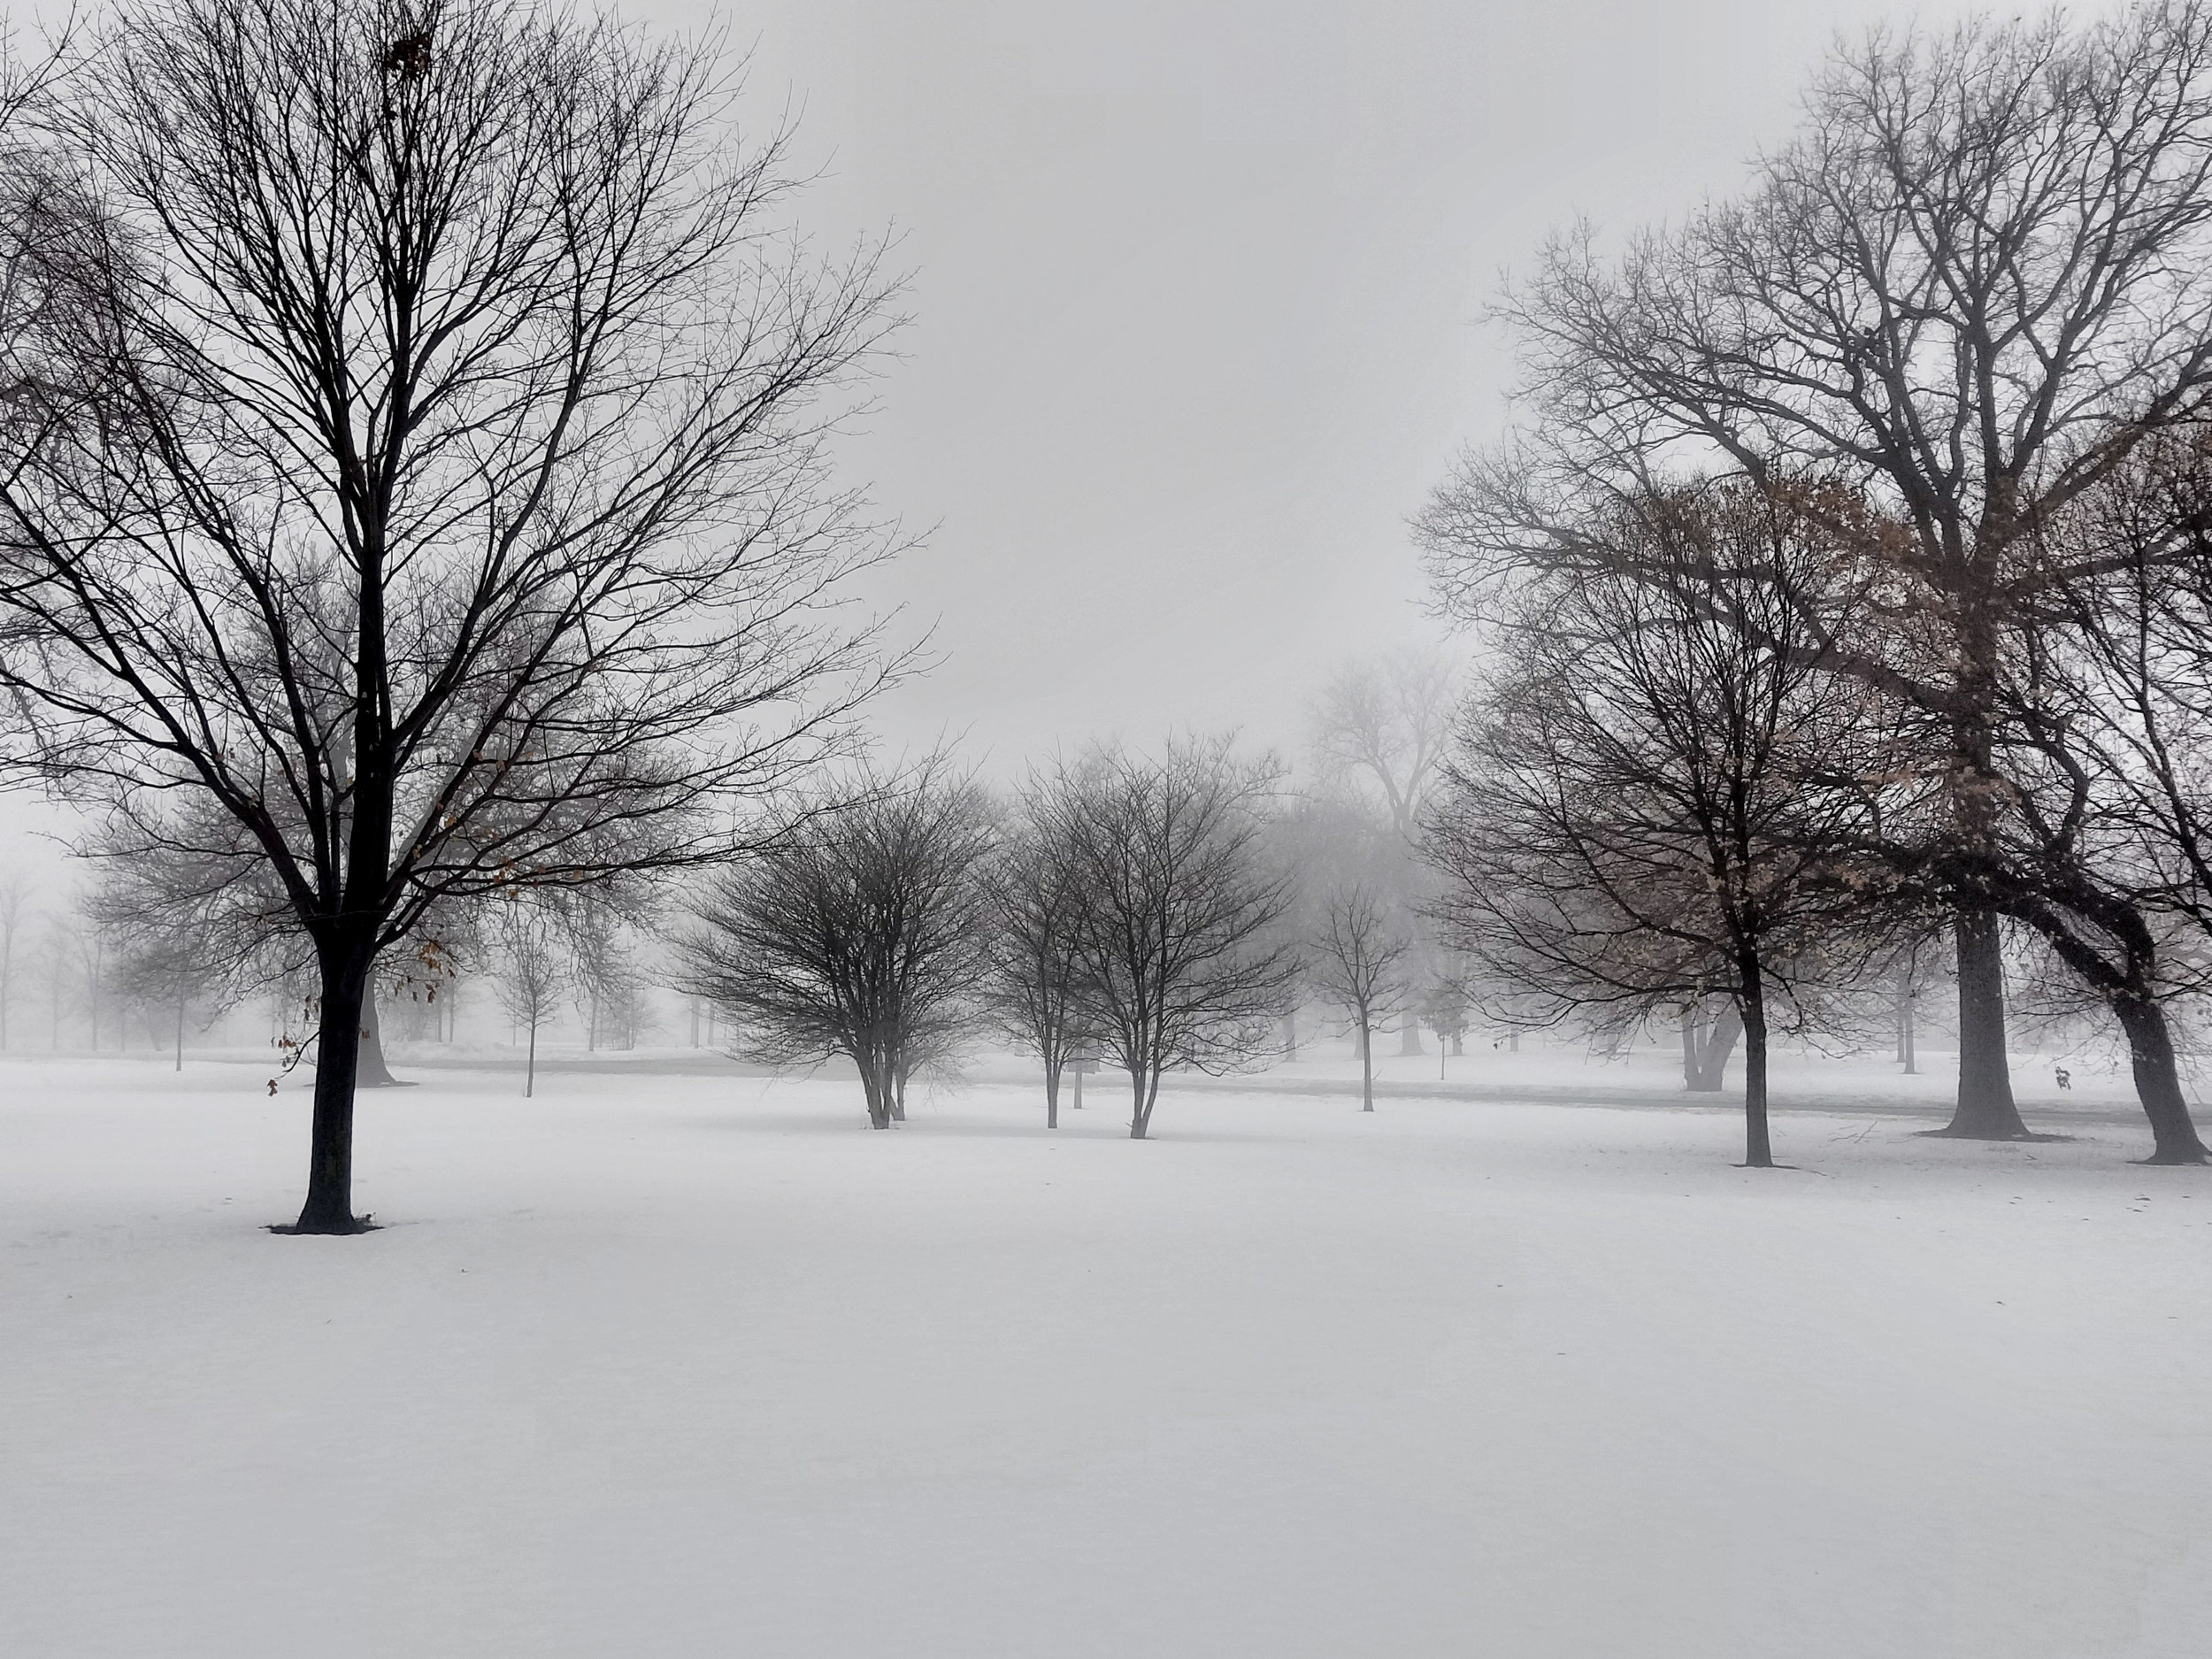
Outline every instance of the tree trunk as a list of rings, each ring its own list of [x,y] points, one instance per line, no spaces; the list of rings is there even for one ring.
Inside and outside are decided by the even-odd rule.
[[[1746,988],[1742,994],[1739,1021],[1745,1037],[1745,1100],[1746,1149],[1745,1168],[1773,1168],[1768,1118],[1768,1033],[1759,967],[1755,960],[1743,966]]]
[[[903,1123],[906,1118],[904,1101],[909,1067],[902,1058],[893,1066],[888,1097],[889,1114],[892,1121]]]
[[[534,1098],[535,1043],[538,1028],[538,1022],[534,1018],[530,1024],[528,1030],[526,1071],[526,1099]]]
[[[2009,1077],[2006,1040],[2001,935],[1996,913],[1984,910],[1960,911],[1956,920],[1959,999],[1958,1094],[1954,1117],[1939,1134],[1958,1138],[2009,1141],[2026,1138],[2029,1133],[2015,1104]]]
[[[1046,1089],[1048,1110],[1048,1130],[1056,1130],[1058,1120],[1058,1105],[1063,1068],[1063,1062],[1048,1058],[1046,1065]]]
[[[1152,1107],[1156,1099],[1157,1071],[1139,1064],[1131,1067],[1133,1104],[1130,1138],[1141,1140],[1147,1138]]]
[[[186,999],[180,995],[176,1003],[174,1071],[180,1073],[182,1067],[186,1017]]]
[[[371,981],[364,992],[361,1016],[362,1034],[357,1087],[376,1087],[398,1086],[399,1082],[388,1070],[380,1041],[380,1023],[376,1004],[372,974]]]
[[[1915,990],[1911,975],[1909,971],[1903,981],[1900,1001],[1899,1033],[1899,1056],[1904,1075],[1916,1075]]]
[[[1697,1020],[1693,1007],[1682,1010],[1679,1021],[1684,1085],[1686,1091],[1698,1088],[1698,1057],[1700,1048]]]
[[[2162,1165],[2201,1164],[2212,1160],[2193,1125],[2181,1087],[2169,1027],[2162,1005],[2154,1001],[2115,1000],[2115,1006],[2129,1040],[2132,1073],[2141,1105],[2154,1130],[2154,1149],[2147,1163]]]
[[[306,1200],[297,1220],[288,1231],[303,1234],[345,1235],[367,1229],[367,1217],[357,1217],[350,1210],[355,1094],[362,1039],[364,1005],[373,956],[365,944],[349,949],[336,946],[326,954],[320,971],[321,989],[311,1140],[311,1166]]]
[[[1425,1053],[1421,1042],[1419,1023],[1417,1017],[1409,1012],[1401,1016],[1399,1027],[1401,1041],[1400,1053],[1401,1056],[1417,1056]]]
[[[1373,1112],[1371,1048],[1371,1027],[1363,1021],[1360,1031],[1360,1050],[1363,1066],[1363,1112]]]
[[[872,1056],[854,1056],[860,1073],[870,1125],[872,1129],[887,1130],[891,1121],[889,1099],[890,1081],[887,1067]]]
[[[1718,1092],[1723,1089],[1727,1062],[1744,1027],[1743,1017],[1734,999],[1731,998],[1710,1025],[1698,1034],[1688,1087],[1694,1092]]]

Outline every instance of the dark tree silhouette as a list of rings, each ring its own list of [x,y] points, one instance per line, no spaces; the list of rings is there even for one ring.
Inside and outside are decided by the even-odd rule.
[[[775,1064],[801,1064],[842,1054],[858,1070],[871,1127],[884,1129],[902,1116],[904,1079],[920,1063],[942,1056],[978,1015],[990,942],[991,909],[982,874],[994,834],[989,805],[973,786],[930,767],[919,778],[894,785],[864,774],[853,798],[807,813],[745,863],[713,881],[697,910],[696,926],[679,941],[686,991],[708,1000],[739,1020],[749,1055]]]
[[[1048,1128],[1057,1129],[1061,1083],[1070,1060],[1095,1046],[1086,1026],[1079,995],[1079,932],[1086,903],[1068,847],[1056,836],[1048,782],[1033,780],[1019,810],[1019,816],[988,869],[992,930],[988,1001],[995,1021],[1006,1036],[1038,1056],[1044,1070]]]
[[[1827,671],[1809,617],[1793,613],[1770,574],[1777,566],[1822,569],[1823,535],[1807,520],[1745,487],[1726,487],[1653,498],[1617,515],[1604,532],[1621,542],[1672,542],[1672,557],[1638,554],[1642,572],[1582,575],[1525,595],[1432,823],[1431,850],[1449,880],[1437,911],[1449,939],[1530,1010],[1618,1009],[1636,1017],[1725,995],[1740,1018],[1746,1047],[1746,1164],[1772,1165],[1766,1107],[1768,1035],[1787,996],[1867,901],[1868,874],[1848,855],[1873,806],[1859,780],[1876,755],[1856,685]],[[1765,646],[1747,643],[1736,621],[1740,609],[1756,611]],[[1668,565],[1682,572],[1671,584],[1650,573]]]
[[[353,1097],[373,965],[434,908],[543,884],[571,887],[720,859],[747,810],[839,749],[850,712],[882,676],[868,635],[829,608],[887,542],[827,480],[822,445],[845,385],[891,322],[874,252],[821,269],[785,236],[781,135],[740,139],[713,44],[658,44],[608,20],[518,1],[148,0],[122,8],[48,122],[77,166],[70,233],[45,250],[81,299],[11,342],[12,380],[39,387],[0,428],[0,680],[22,714],[0,747],[8,763],[99,811],[141,849],[229,860],[281,900],[316,959],[320,1004],[309,1187],[296,1231],[349,1232]],[[386,74],[387,50],[419,32],[430,46]]]
[[[1171,741],[1158,759],[1141,758],[1115,745],[1095,749],[1056,775],[1049,793],[1050,835],[1066,852],[1084,906],[1076,936],[1079,1005],[1103,1047],[1130,1075],[1133,1094],[1132,1139],[1147,1137],[1163,1072],[1176,1066],[1208,1071],[1232,1068],[1266,1050],[1299,966],[1293,944],[1275,928],[1289,907],[1290,879],[1262,859],[1259,811],[1278,780],[1274,766],[1238,761],[1225,739]]]

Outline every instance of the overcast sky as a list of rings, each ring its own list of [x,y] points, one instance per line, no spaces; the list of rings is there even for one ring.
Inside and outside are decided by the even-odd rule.
[[[1232,726],[1294,752],[1311,691],[1346,657],[1435,634],[1403,525],[1463,442],[1498,429],[1510,365],[1505,341],[1480,320],[1484,302],[1548,229],[1585,215],[1617,231],[1734,189],[1750,155],[1789,132],[1802,78],[1835,35],[1905,11],[1856,0],[1553,0],[1545,5],[1489,0],[767,0],[722,14],[756,46],[749,95],[763,116],[803,100],[800,156],[829,169],[804,211],[829,241],[891,223],[902,229],[915,319],[852,462],[884,508],[933,534],[882,590],[936,631],[941,664],[881,710],[885,733],[903,745],[956,732],[1001,766],[1103,731],[1148,741],[1171,726]],[[654,16],[695,21],[704,9],[665,3]],[[1970,11],[1937,0],[1924,19]]]
[[[748,99],[764,124],[799,104],[798,157],[826,172],[805,199],[804,219],[830,246],[889,226],[901,231],[914,319],[849,462],[885,511],[931,533],[926,547],[880,580],[874,596],[905,607],[910,634],[933,626],[940,664],[886,703],[879,724],[895,746],[925,747],[947,732],[1002,773],[1056,746],[1115,731],[1141,744],[1172,728],[1236,728],[1295,757],[1311,693],[1346,658],[1437,635],[1403,525],[1463,442],[1495,432],[1506,415],[1507,342],[1480,321],[1485,301],[1549,229],[1584,215],[1617,232],[1737,188],[1751,154],[1790,131],[1801,81],[1836,33],[1907,12],[1870,0],[759,0],[720,13],[754,53]],[[695,27],[710,15],[696,0],[670,0],[632,15]],[[54,822],[19,796],[0,802],[0,826]],[[1924,19],[1962,15],[1958,0],[1925,0]]]

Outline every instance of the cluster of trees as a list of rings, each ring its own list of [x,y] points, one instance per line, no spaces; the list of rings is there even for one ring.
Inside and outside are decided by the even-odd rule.
[[[1286,931],[1292,879],[1268,856],[1263,813],[1279,775],[1272,764],[1240,761],[1226,740],[1175,741],[1151,758],[1105,745],[1035,776],[1007,803],[934,764],[895,783],[869,777],[797,818],[772,844],[719,879],[683,945],[689,987],[738,1018],[752,1053],[786,1063],[842,1054],[858,1069],[872,1125],[881,1129],[902,1118],[910,1074],[987,1028],[1004,1033],[1042,1059],[1048,1123],[1056,1125],[1064,1070],[1100,1054],[1129,1074],[1133,1138],[1148,1135],[1164,1071],[1235,1066],[1271,1048],[1297,973],[1297,951]]]
[[[1586,229],[1555,239],[1502,308],[1528,360],[1527,418],[1503,443],[1469,457],[1417,525],[1440,598],[1494,644],[1432,826],[1448,936],[1525,1018],[1588,1008],[1681,1018],[1688,1041],[1724,1006],[1747,1045],[1747,1162],[1767,1164],[1764,1045],[1778,1021],[1803,1025],[1870,983],[1894,983],[1907,1010],[1939,941],[1955,952],[1961,1076],[1952,1134],[2019,1137],[2006,1043],[2005,941],[2045,960],[2044,996],[2095,1002],[2124,1030],[2158,1164],[2205,1161],[2178,1080],[2171,1022],[2207,990],[2212,881],[2205,859],[2212,735],[2212,10],[2194,0],[2155,0],[2105,21],[1975,21],[1945,33],[1877,34],[1836,55],[1811,86],[1802,132],[1761,163],[1747,191],[1609,253]]]
[[[1273,757],[1243,758],[1227,737],[1175,740],[1150,756],[1108,742],[1038,770],[1002,797],[936,758],[898,778],[858,771],[800,805],[757,852],[712,881],[678,942],[682,988],[729,1016],[747,1056],[788,1065],[842,1055],[857,1069],[872,1126],[901,1121],[910,1077],[989,1038],[1010,1042],[1041,1063],[1047,1125],[1057,1127],[1064,1079],[1102,1062],[1128,1075],[1133,1138],[1148,1135],[1164,1073],[1224,1071],[1297,1048],[1301,1010],[1318,1004],[1339,1018],[1363,1061],[1363,1109],[1372,1111],[1372,1036],[1394,1019],[1404,1053],[1417,1053],[1424,1022],[1456,1046],[1469,1024],[1464,965],[1434,944],[1425,914],[1434,884],[1421,855],[1421,825],[1448,749],[1458,682],[1443,653],[1408,650],[1348,665],[1325,687],[1313,711],[1313,776],[1300,790]]]

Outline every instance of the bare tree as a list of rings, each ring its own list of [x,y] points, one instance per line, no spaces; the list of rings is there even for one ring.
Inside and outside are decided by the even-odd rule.
[[[1321,995],[1348,1015],[1356,1031],[1363,1071],[1362,1111],[1373,1112],[1372,1033],[1379,1018],[1398,1008],[1408,989],[1398,976],[1401,964],[1411,949],[1410,941],[1395,927],[1389,907],[1368,887],[1357,886],[1328,893],[1322,906],[1322,920],[1307,947],[1312,980]]]
[[[1457,689],[1455,666],[1439,650],[1409,649],[1347,666],[1328,684],[1317,700],[1312,716],[1314,757],[1324,782],[1371,795],[1379,802],[1398,837],[1409,845],[1417,838],[1422,810],[1448,755]]]
[[[1157,760],[1137,757],[1117,746],[1100,747],[1059,772],[1050,789],[1051,836],[1066,849],[1076,885],[1086,899],[1076,941],[1080,1001],[1087,1022],[1132,1078],[1132,1138],[1147,1137],[1163,1071],[1179,1066],[1210,1071],[1234,1066],[1265,1050],[1298,966],[1291,943],[1273,931],[1289,906],[1290,880],[1262,859],[1259,811],[1280,775],[1274,764],[1240,762],[1225,738],[1171,741]]]
[[[2006,666],[2012,715],[2004,751],[2016,826],[2004,868],[1988,879],[2003,912],[2026,926],[2103,1002],[2125,1033],[2139,1097],[2154,1133],[2154,1164],[2212,1162],[2186,1108],[2168,1008],[2212,987],[2201,941],[2212,918],[2206,885],[2207,773],[2212,761],[2203,716],[2212,706],[2212,651],[2202,631],[2212,618],[2212,468],[2199,433],[2147,445],[2070,510],[2038,528],[2054,576],[2044,590],[2044,625],[2025,637]]]
[[[995,1020],[1008,1037],[1038,1056],[1044,1068],[1048,1129],[1057,1129],[1062,1075],[1071,1057],[1087,1052],[1093,1044],[1085,1025],[1079,995],[1079,933],[1087,900],[1074,869],[1071,850],[1057,834],[1048,782],[1033,780],[1021,807],[1021,818],[1004,841],[989,869],[992,926],[989,1003]]]
[[[623,1047],[634,1046],[643,982],[626,933],[626,906],[608,902],[609,895],[580,895],[569,910],[572,949],[575,966],[574,988],[584,1019],[588,1049],[596,1049],[609,1033]]]
[[[336,10],[316,0],[150,0],[121,10],[68,102],[46,110],[103,214],[72,252],[92,303],[71,308],[20,350],[50,373],[0,457],[0,680],[27,715],[4,757],[106,815],[147,849],[211,850],[265,872],[313,949],[320,983],[312,1152],[299,1232],[349,1233],[353,1096],[374,964],[441,902],[699,866],[732,851],[731,824],[841,748],[852,711],[883,674],[869,637],[828,608],[889,544],[828,481],[823,444],[846,385],[891,322],[874,252],[820,269],[784,236],[783,139],[736,137],[713,44],[655,43],[612,21],[512,0],[379,0]]]
[[[535,1054],[540,1029],[551,1020],[572,983],[568,953],[572,933],[565,919],[545,900],[518,895],[502,902],[493,932],[496,943],[496,983],[502,1007],[516,1025],[526,1031],[526,1099],[534,1097]]]
[[[1916,709],[1947,800],[1958,964],[1960,1080],[1951,1133],[2001,1138],[2024,1134],[2006,1069],[2000,910],[1976,873],[1995,867],[2010,797],[2001,768],[2003,660],[2049,574],[2032,555],[2032,531],[2110,473],[2146,436],[2202,414],[2212,372],[2212,13],[2198,0],[2157,0],[2078,28],[2058,15],[1869,36],[1836,55],[1811,85],[1801,134],[1760,162],[1747,191],[1605,258],[1586,230],[1555,241],[1503,310],[1525,346],[1532,423],[1504,449],[1470,458],[1423,517],[1420,529],[1444,603],[1472,615],[1513,569],[1579,569],[1617,552],[1581,536],[1592,509],[1688,473],[1731,472],[1778,492],[1815,475],[1843,487],[1811,502],[1839,541],[1880,573],[1885,626],[1830,641],[1832,670]]]
[[[1747,488],[1723,488],[1653,499],[1604,528],[1621,541],[1674,541],[1682,579],[1668,587],[1648,574],[1592,574],[1527,595],[1433,824],[1432,849],[1450,883],[1439,913],[1453,942],[1530,1002],[1560,1016],[1583,1009],[1616,1010],[1632,1022],[1667,1006],[1689,1010],[1717,993],[1733,1002],[1746,1041],[1746,1164],[1771,1167],[1766,1069],[1770,1027],[1824,947],[1866,903],[1869,878],[1848,856],[1870,804],[1856,780],[1874,757],[1856,686],[1826,671],[1809,618],[1789,614],[1768,573],[1778,566],[1823,568],[1824,540],[1816,527]],[[1757,611],[1763,645],[1748,644],[1735,621],[1740,608]],[[1709,603],[1715,588],[1732,589],[1727,605]]]
[[[896,785],[864,772],[851,798],[806,813],[745,863],[715,880],[697,909],[696,926],[679,941],[685,988],[738,1018],[747,1053],[774,1064],[799,1064],[844,1055],[858,1070],[871,1127],[887,1129],[902,1111],[902,1081],[919,1062],[942,1054],[972,1018],[984,979],[991,912],[981,875],[994,838],[991,811],[980,791],[933,764]]]

